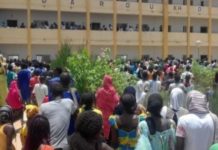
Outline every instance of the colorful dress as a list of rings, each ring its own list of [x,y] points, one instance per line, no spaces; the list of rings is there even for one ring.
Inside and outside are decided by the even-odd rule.
[[[119,129],[118,124],[117,126],[117,121],[116,116],[110,116],[109,121],[110,125],[116,129],[117,129],[118,135],[119,145],[117,150],[135,150],[135,147],[138,140],[137,129],[132,130],[128,132],[122,129]],[[138,117],[139,123],[142,119],[143,121],[143,117]]]
[[[139,130],[140,138],[146,139],[145,140],[144,142],[138,142],[135,150],[165,150],[174,149],[175,143],[175,130],[172,125],[172,127],[166,130],[161,132],[157,131],[152,136],[150,133],[149,128],[146,121],[141,121],[139,125]],[[148,146],[146,148],[144,145]],[[149,138],[149,142],[148,140]],[[143,144],[144,144],[143,146],[142,145]]]

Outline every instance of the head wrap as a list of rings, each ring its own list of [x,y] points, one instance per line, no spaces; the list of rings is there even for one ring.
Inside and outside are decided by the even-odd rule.
[[[26,113],[28,119],[33,117],[37,115],[39,112],[39,108],[37,106],[33,105],[27,105],[26,107],[26,111],[25,109]]]
[[[187,107],[189,111],[189,112],[194,113],[198,113],[202,114],[207,113],[209,112],[209,108],[208,107],[206,95],[198,91],[194,90],[190,92],[189,93],[187,96]]]

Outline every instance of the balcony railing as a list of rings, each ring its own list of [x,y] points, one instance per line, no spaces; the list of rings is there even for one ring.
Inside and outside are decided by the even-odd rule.
[[[3,44],[27,44],[27,30],[25,29],[9,28],[0,28],[0,43]]]
[[[57,30],[53,30],[47,29],[48,30],[40,29],[32,29],[32,34],[31,32],[32,38],[32,44],[47,44],[51,45],[56,44],[58,43],[57,36]]]

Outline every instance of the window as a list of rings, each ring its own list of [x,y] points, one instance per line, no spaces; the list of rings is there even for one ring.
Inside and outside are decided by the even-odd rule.
[[[204,26],[203,26],[201,27],[200,28],[200,33],[207,33],[208,32],[208,28]]]
[[[150,29],[150,28],[147,24],[143,24],[142,27],[142,31],[149,31]]]
[[[51,55],[37,55],[36,58],[37,61],[42,62],[50,62],[51,61],[50,56]]]
[[[127,31],[127,24],[125,23],[118,23],[117,26],[117,30],[120,31]]]
[[[173,0],[169,0],[169,4],[173,4]]]
[[[9,55],[8,58],[10,60],[18,60],[19,58],[19,56],[17,55]]]
[[[190,1],[190,5],[194,5],[194,1],[192,0]]]
[[[183,26],[183,32],[187,32],[187,27],[185,26]]]
[[[161,24],[159,30],[161,33],[163,30],[163,26]]]
[[[205,5],[204,1],[201,1],[201,6],[204,6]]]
[[[200,58],[202,60],[207,60],[208,59],[207,55],[201,55]]]
[[[17,20],[7,20],[7,26],[10,27],[17,27]]]
[[[101,24],[99,23],[91,23],[91,29],[94,30],[100,30],[101,26]]]
[[[187,5],[187,0],[183,0],[183,5]]]
[[[190,26],[190,32],[192,33],[194,29],[193,26]]]
[[[168,32],[171,32],[171,25],[169,25],[168,28]]]

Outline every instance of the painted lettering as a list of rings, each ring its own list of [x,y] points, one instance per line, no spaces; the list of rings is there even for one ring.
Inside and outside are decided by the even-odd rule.
[[[127,9],[128,8],[130,7],[130,3],[128,1],[126,4]]]
[[[150,4],[150,9],[154,9],[154,5],[152,4]]]
[[[72,5],[76,4],[75,3],[74,0],[71,0],[70,3]]]
[[[198,7],[198,12],[201,12],[202,11],[202,7]]]
[[[43,5],[44,4],[47,3],[47,0],[42,0]]]

